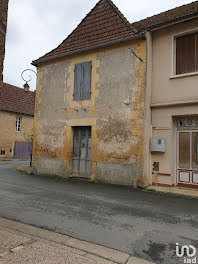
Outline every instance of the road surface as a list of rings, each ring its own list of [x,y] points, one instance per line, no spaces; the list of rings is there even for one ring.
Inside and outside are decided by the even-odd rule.
[[[190,244],[198,248],[198,200],[194,199],[164,194],[148,192],[132,188],[101,184],[96,184],[83,181],[71,180],[64,180],[21,174],[15,171],[16,166],[23,164],[25,162],[4,161],[0,161],[0,216],[3,217],[71,236],[108,247],[123,251],[137,257],[160,264],[184,263],[183,258],[178,258],[175,253],[176,243],[179,243],[181,246]]]

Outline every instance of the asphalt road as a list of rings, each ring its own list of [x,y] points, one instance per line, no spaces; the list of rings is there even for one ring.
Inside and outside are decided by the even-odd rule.
[[[4,162],[0,161],[0,216],[64,234],[105,246],[123,251],[137,257],[160,264],[184,263],[183,258],[178,258],[175,253],[175,246],[178,242],[181,246],[190,244],[198,248],[198,199],[194,199],[148,192],[132,188],[100,184],[95,184],[81,181],[53,179],[22,174],[16,172],[15,167],[20,164],[16,162]]]

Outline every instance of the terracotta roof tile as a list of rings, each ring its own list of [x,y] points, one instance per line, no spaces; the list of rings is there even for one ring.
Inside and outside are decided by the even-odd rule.
[[[24,89],[5,83],[3,83],[1,94],[0,102],[1,110],[12,112],[29,115],[34,116],[35,94],[35,93],[30,91],[25,93]]]
[[[121,39],[130,37],[136,34],[137,32],[135,29],[127,20],[121,13],[111,0],[100,0],[96,5],[90,12],[82,21],[78,26],[58,47],[53,50],[37,60],[32,63],[36,64],[41,59],[53,58],[55,56],[60,55],[64,53],[83,49],[91,47]]]
[[[167,11],[147,18],[131,24],[134,27],[139,31],[143,31],[151,28],[162,23],[170,22],[175,19],[180,19],[185,16],[190,15],[194,15],[198,14],[198,1],[195,1],[189,4],[183,5]]]

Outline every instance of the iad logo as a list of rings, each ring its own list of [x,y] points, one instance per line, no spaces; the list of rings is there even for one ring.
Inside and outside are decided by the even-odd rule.
[[[196,255],[196,248],[194,246],[190,245],[187,246],[187,245],[182,246],[180,250],[179,243],[176,243],[176,255],[179,257],[184,257],[184,263],[197,263],[197,259],[195,255]]]

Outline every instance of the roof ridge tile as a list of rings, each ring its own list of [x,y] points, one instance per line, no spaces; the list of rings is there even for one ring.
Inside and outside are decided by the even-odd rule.
[[[24,89],[7,83],[3,82],[1,93],[1,108],[0,110],[4,111],[13,112],[20,114],[22,114],[34,116],[35,95],[35,92],[29,91],[28,92],[24,91]]]

